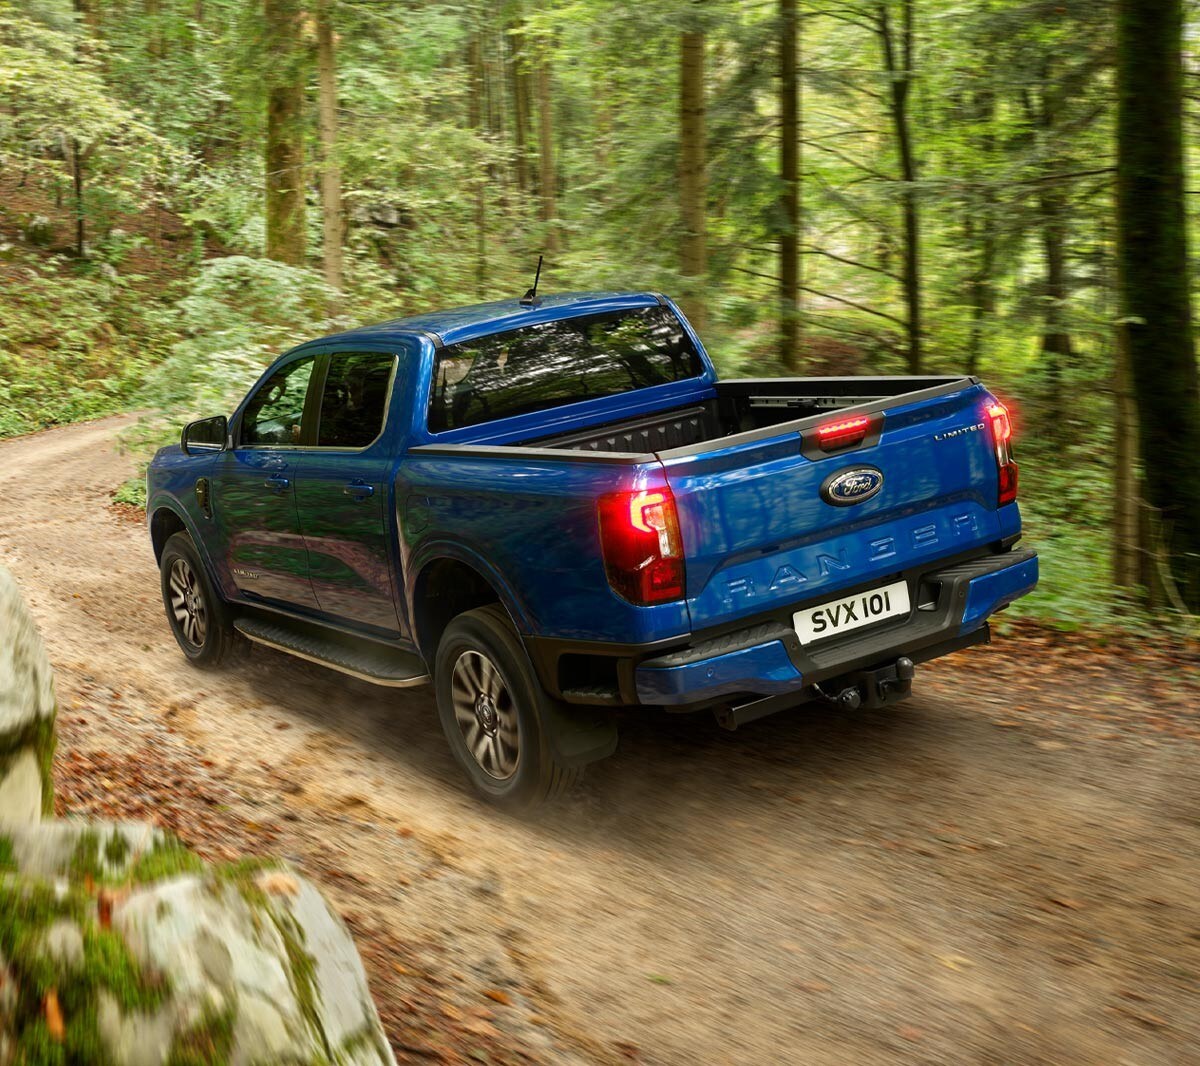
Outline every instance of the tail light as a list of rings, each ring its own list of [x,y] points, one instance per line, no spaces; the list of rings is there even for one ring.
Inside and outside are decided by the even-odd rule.
[[[863,443],[871,426],[871,416],[862,415],[829,422],[818,426],[815,431],[818,444],[822,451],[832,451]]]
[[[610,585],[623,598],[636,605],[653,605],[682,598],[684,594],[684,559],[675,500],[669,487],[665,486],[610,494],[601,497],[597,506],[602,552]]]
[[[985,408],[994,443],[999,482],[998,505],[1003,505],[1013,502],[1018,496],[1018,467],[1012,456],[1012,427],[1008,411],[1001,403],[993,402]]]

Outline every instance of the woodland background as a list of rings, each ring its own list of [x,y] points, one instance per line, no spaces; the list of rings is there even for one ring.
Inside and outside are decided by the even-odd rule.
[[[724,375],[976,372],[1014,409],[1028,541],[1042,553],[1043,588],[1015,609],[1063,626],[1191,629],[1200,594],[1200,480],[1186,476],[1200,448],[1200,403],[1189,305],[1194,275],[1186,248],[1200,205],[1182,177],[1200,147],[1194,8],[1174,0],[642,0],[499,0],[452,3],[377,0],[0,0],[0,438],[133,407],[162,411],[127,437],[145,455],[191,418],[226,411],[274,355],[292,343],[354,324],[523,292],[544,252],[543,290],[650,287],[680,296]],[[139,502],[138,482],[116,488],[118,500]]]

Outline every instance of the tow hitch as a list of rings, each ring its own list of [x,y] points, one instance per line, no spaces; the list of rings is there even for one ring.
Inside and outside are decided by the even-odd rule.
[[[810,689],[819,698],[848,712],[862,708],[874,709],[898,702],[910,694],[915,670],[914,662],[909,657],[902,657],[889,666],[846,674],[825,684],[813,684]],[[736,706],[718,705],[712,709],[719,727],[731,731],[750,722],[796,705],[798,699],[794,694],[766,697]],[[803,702],[810,701],[813,697],[809,696]]]
[[[826,686],[814,685],[815,692],[825,700],[844,710],[877,709],[898,702],[911,694],[912,682],[915,675],[915,666],[912,660],[902,656],[892,665],[850,674],[834,680]]]

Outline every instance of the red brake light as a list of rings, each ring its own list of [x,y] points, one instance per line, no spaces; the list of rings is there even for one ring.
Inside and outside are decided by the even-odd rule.
[[[1003,443],[1007,444],[1011,439],[1012,434],[1011,423],[1007,409],[999,403],[993,403],[987,409],[987,413],[991,421],[993,437],[997,444]]]
[[[1012,428],[1010,416],[1006,408],[997,401],[987,405],[986,414],[990,425],[995,451],[998,473],[998,505],[1003,505],[1013,502],[1018,496],[1018,467],[1012,456]]]
[[[865,438],[870,427],[871,419],[867,414],[825,423],[817,427],[816,431],[819,447],[825,451],[831,451],[861,443]]]
[[[669,486],[654,489],[629,491],[604,495],[597,504],[602,552],[610,585],[626,600],[639,605],[651,605],[679,599],[684,595],[684,560],[675,501]]]

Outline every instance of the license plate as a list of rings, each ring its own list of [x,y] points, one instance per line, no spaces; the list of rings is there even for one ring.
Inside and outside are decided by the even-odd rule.
[[[794,626],[802,645],[836,636],[889,618],[909,614],[910,602],[907,582],[901,581],[889,585],[860,593],[796,612],[793,617]]]

